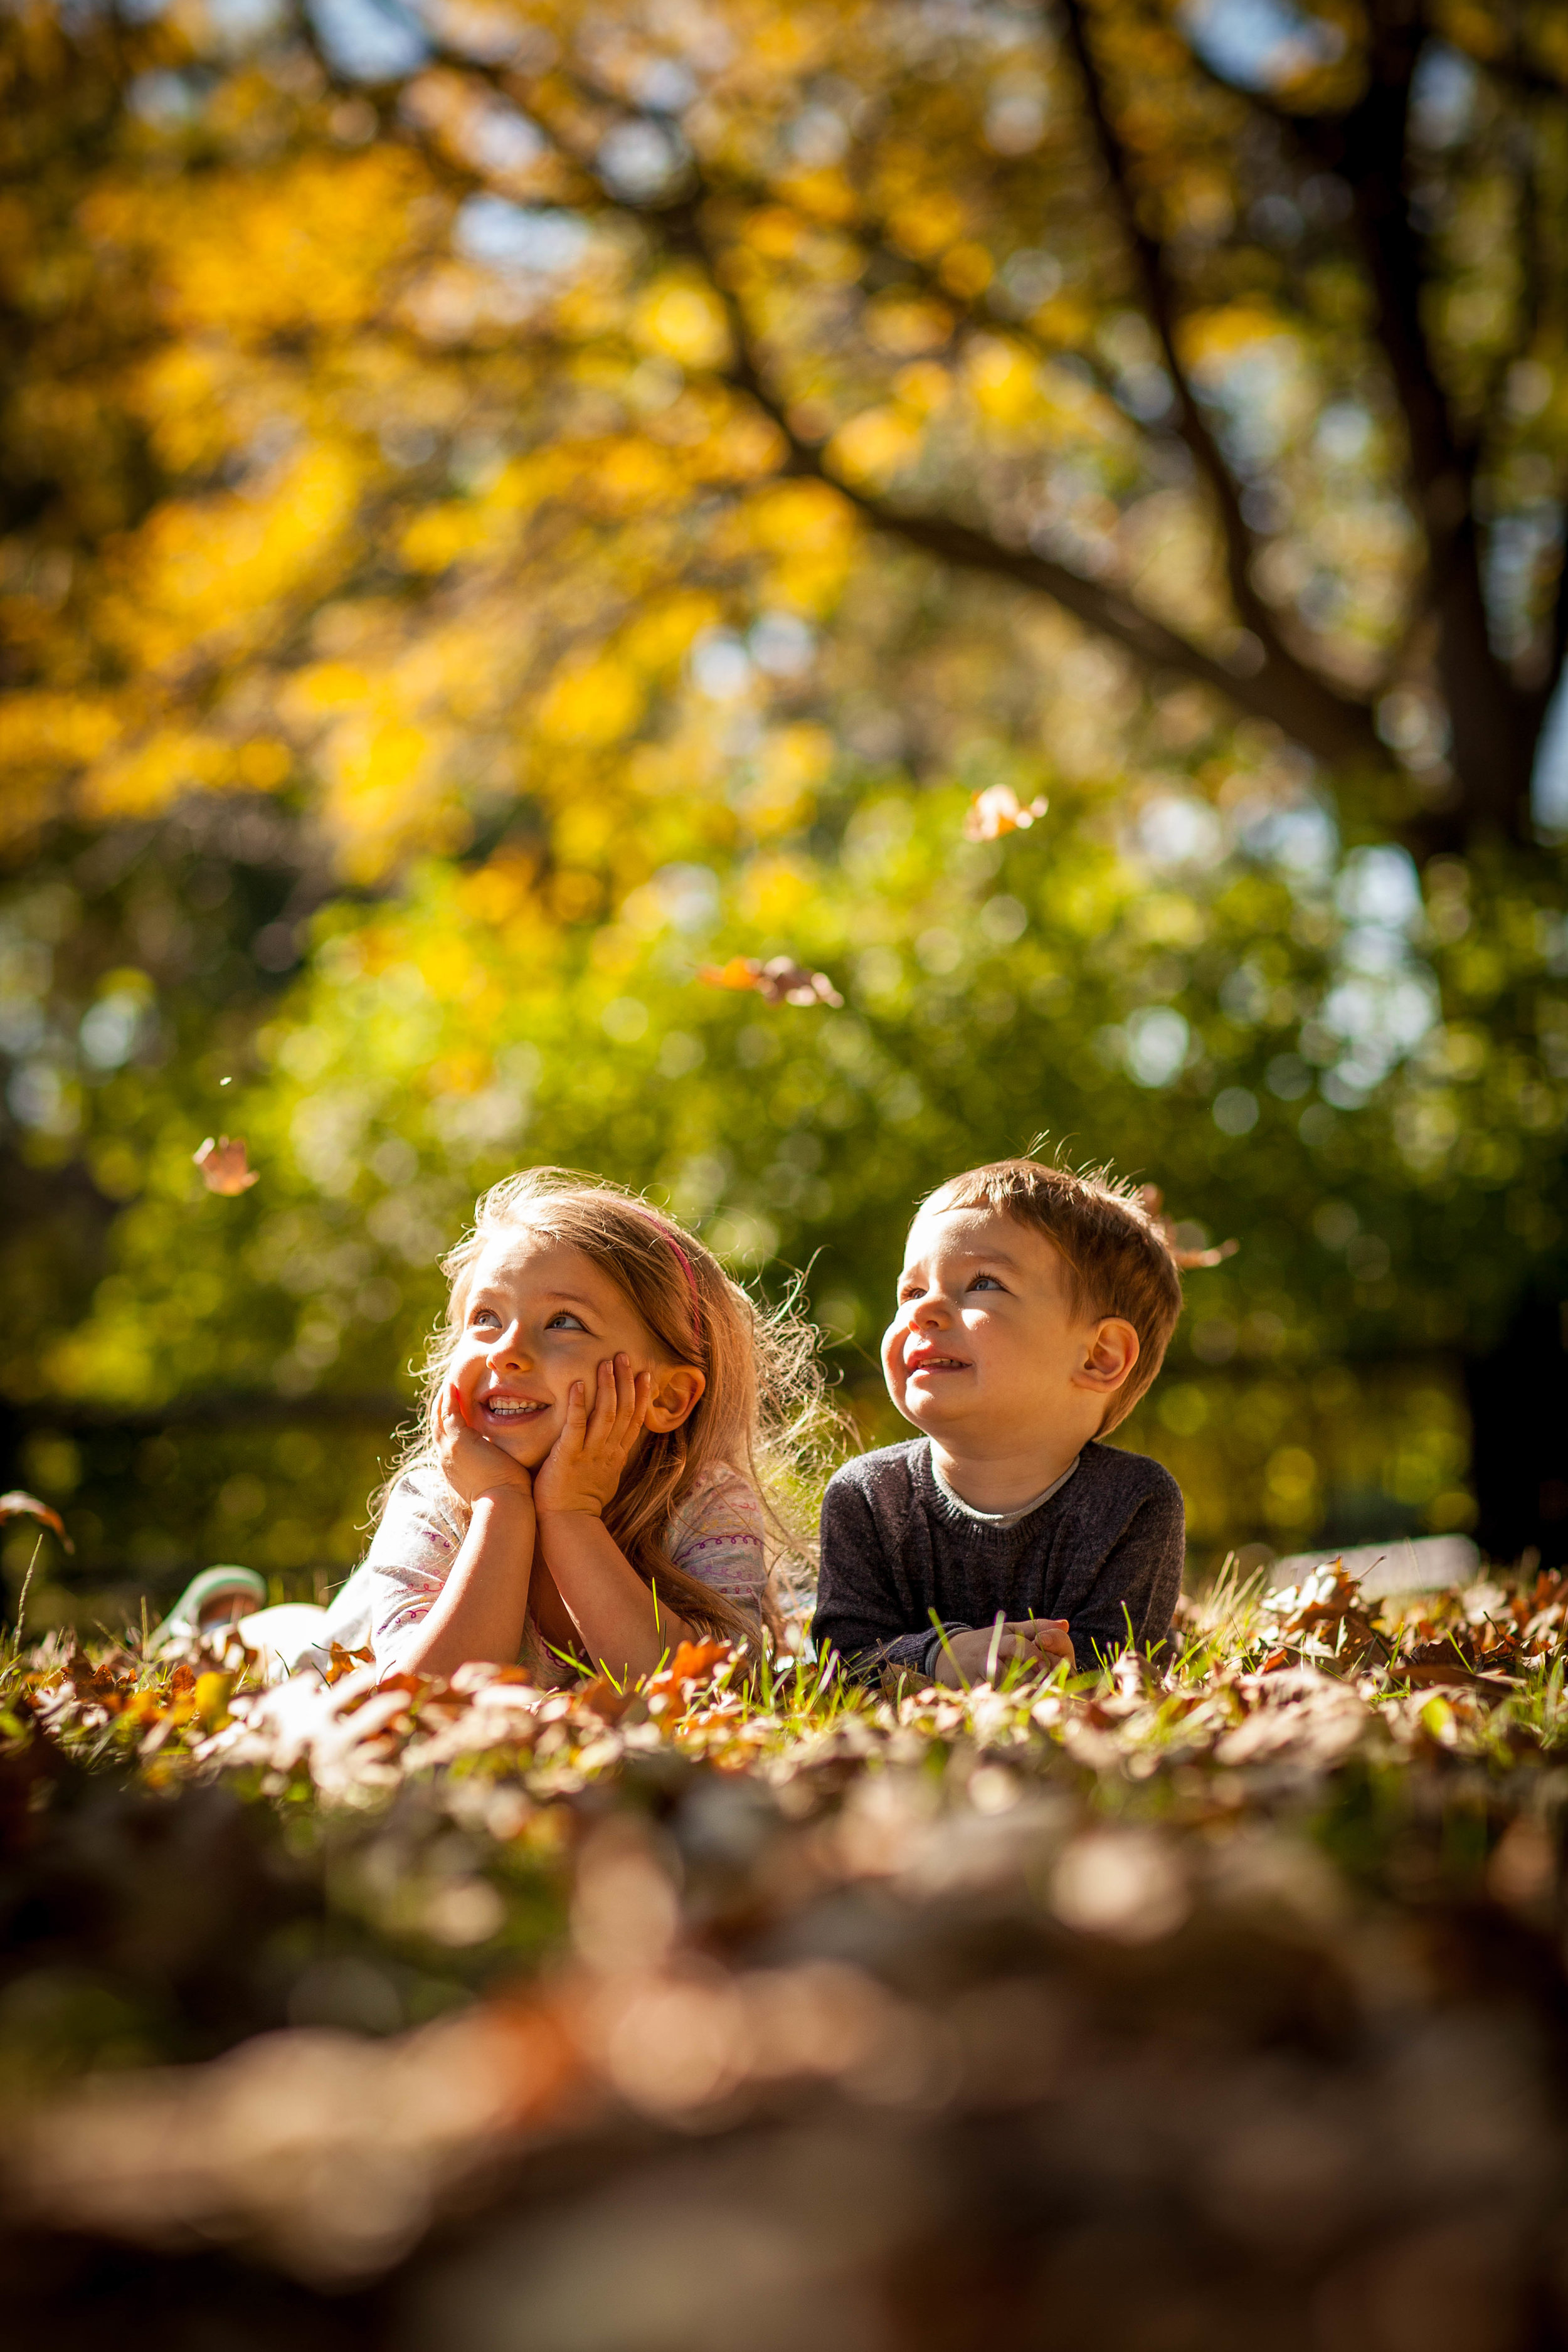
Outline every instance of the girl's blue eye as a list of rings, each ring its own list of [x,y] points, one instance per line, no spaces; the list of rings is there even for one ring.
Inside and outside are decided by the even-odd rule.
[[[568,1310],[559,1310],[548,1322],[546,1329],[569,1328],[585,1332],[586,1326],[574,1315]]]
[[[971,1289],[992,1288],[1001,1289],[1003,1286],[996,1278],[985,1274],[982,1274],[974,1278],[970,1286]]]

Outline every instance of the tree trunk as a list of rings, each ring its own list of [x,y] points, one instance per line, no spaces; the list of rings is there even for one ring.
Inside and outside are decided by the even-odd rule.
[[[1447,703],[1452,736],[1449,756],[1457,784],[1450,809],[1438,812],[1432,828],[1442,846],[1458,849],[1479,835],[1496,834],[1522,843],[1529,840],[1531,777],[1543,709],[1539,697],[1527,695],[1516,688],[1491,648],[1481,593],[1477,526],[1469,513],[1455,534],[1452,565],[1438,604],[1437,677]]]
[[[1568,1301],[1545,1287],[1524,1298],[1496,1348],[1466,1360],[1465,1375],[1473,1428],[1472,1468],[1479,1511],[1477,1537],[1486,1556],[1509,1564],[1533,1551],[1543,1567],[1568,1567]]]

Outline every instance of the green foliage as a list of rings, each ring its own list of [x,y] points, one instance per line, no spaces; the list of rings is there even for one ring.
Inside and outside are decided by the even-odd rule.
[[[223,1013],[169,1060],[158,1045],[105,1075],[79,1050],[80,1153],[127,1193],[88,1313],[72,1326],[15,1331],[23,1394],[136,1412],[235,1390],[295,1402],[382,1397],[384,1441],[441,1297],[434,1262],[462,1229],[478,1190],[525,1160],[555,1160],[651,1186],[739,1268],[772,1282],[800,1267],[868,1437],[890,1436],[874,1359],[907,1214],[920,1194],[960,1164],[1026,1148],[1034,1137],[1161,1184],[1191,1244],[1237,1237],[1236,1258],[1187,1277],[1191,1305],[1163,1380],[1128,1432],[1184,1476],[1199,1548],[1310,1539],[1328,1514],[1342,1536],[1468,1523],[1462,1409],[1443,1351],[1487,1345],[1524,1281],[1561,1263],[1563,916],[1501,858],[1415,870],[1397,850],[1337,851],[1331,824],[1290,766],[1254,757],[1205,796],[1174,777],[1138,803],[1060,786],[1045,821],[997,842],[963,839],[963,793],[847,775],[808,830],[731,862],[675,856],[626,898],[610,925],[552,924],[527,862],[503,853],[480,866],[426,865],[397,899],[322,909],[306,969],[247,1030]],[[342,1532],[299,1554],[300,1511],[263,1460],[272,1439],[233,1437],[211,1456],[203,1543],[279,1569],[346,1566],[364,1486],[326,1507]],[[831,971],[843,1008],[778,1006],[700,980],[735,950],[791,953]],[[238,1200],[205,1194],[190,1160],[194,1141],[221,1126],[246,1134],[262,1181]],[[141,1559],[189,1558],[195,1503],[167,1488]],[[79,1024],[68,965],[47,1017]],[[146,986],[135,1019],[162,1038],[165,1015]],[[203,1019],[190,990],[175,991],[170,1025]]]

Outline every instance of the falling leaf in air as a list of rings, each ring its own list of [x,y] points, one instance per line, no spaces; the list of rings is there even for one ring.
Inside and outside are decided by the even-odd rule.
[[[819,1003],[837,1008],[844,1002],[826,974],[810,971],[785,956],[766,961],[736,956],[721,967],[701,966],[698,977],[708,985],[739,991],[756,991],[769,1003],[805,1006]]]
[[[1046,796],[1039,796],[1027,804],[1021,804],[1012,785],[994,784],[975,794],[963,821],[964,836],[973,841],[993,841],[1012,831],[1027,829],[1047,813],[1048,803]]]
[[[236,1196],[258,1181],[258,1171],[248,1169],[244,1138],[206,1138],[193,1157],[209,1191],[224,1196]]]
[[[1182,1246],[1177,1240],[1178,1228],[1172,1220],[1163,1214],[1163,1193],[1159,1187],[1148,1183],[1141,1188],[1139,1197],[1145,1211],[1163,1234],[1179,1269],[1185,1271],[1215,1267],[1237,1253],[1240,1244],[1233,1238],[1215,1246],[1202,1249]]]
[[[0,1494],[0,1522],[16,1517],[28,1516],[37,1519],[55,1532],[68,1552],[74,1551],[74,1546],[67,1535],[60,1516],[40,1499],[23,1490],[11,1490]]]

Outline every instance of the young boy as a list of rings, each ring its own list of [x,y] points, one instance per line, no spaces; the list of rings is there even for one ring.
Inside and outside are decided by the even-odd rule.
[[[1109,1182],[1017,1158],[980,1167],[951,1180],[924,1201],[909,1235],[895,1319],[883,1339],[883,1368],[894,1406],[921,1434],[848,1462],[834,1475],[824,1500],[816,1643],[862,1677],[898,1666],[952,1685],[984,1679],[1016,1657],[1029,1665],[1086,1667],[1132,1642],[1155,1646],[1167,1635],[1180,1586],[1185,1538],[1182,1492],[1161,1465],[1100,1443],[1154,1381],[1181,1307],[1179,1271],[1162,1230],[1140,1204]]]

